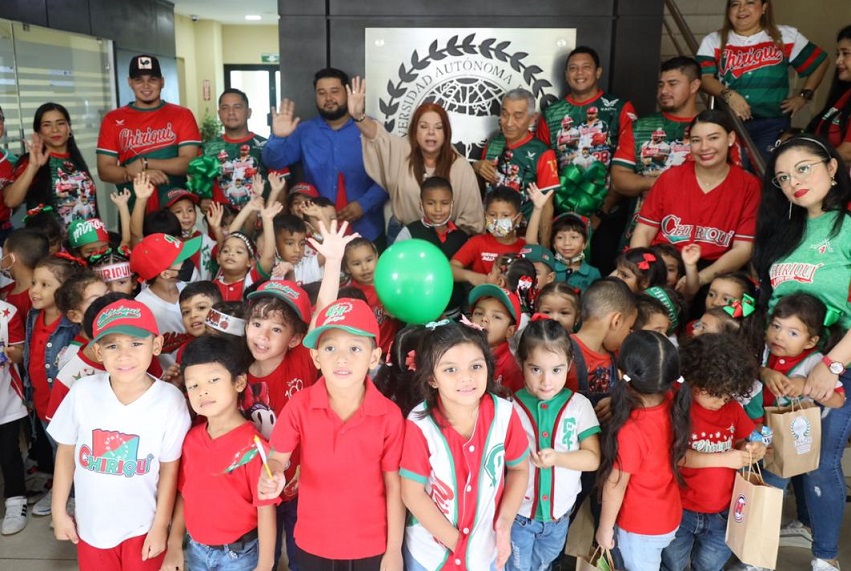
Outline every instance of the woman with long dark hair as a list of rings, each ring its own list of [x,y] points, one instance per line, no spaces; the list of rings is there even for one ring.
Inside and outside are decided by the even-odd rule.
[[[760,154],[767,160],[769,151],[781,132],[789,128],[792,116],[811,100],[828,68],[827,56],[823,50],[808,40],[796,28],[774,24],[771,0],[727,0],[724,22],[721,29],[706,36],[701,44],[696,57],[702,68],[702,88],[711,95],[723,99],[743,121]],[[791,66],[804,81],[803,86],[796,92],[789,93],[788,71]]]
[[[758,213],[754,261],[760,282],[760,305],[770,311],[781,297],[795,293],[806,293],[817,298],[840,315],[838,325],[843,333],[841,339],[807,377],[803,393],[822,402],[834,392],[838,380],[846,386],[851,382],[851,374],[845,368],[851,361],[851,304],[848,293],[851,286],[851,215],[846,207],[851,199],[851,179],[848,168],[836,150],[820,137],[812,135],[799,135],[780,145],[772,155],[765,174],[762,199]],[[851,402],[847,401],[841,408],[832,409],[822,420],[822,437],[819,467],[803,476],[804,497],[811,517],[812,537],[813,571],[838,571],[837,554],[846,496],[846,486],[841,465],[842,456],[851,433]],[[782,375],[764,368],[760,374],[767,389],[786,397]]]
[[[701,248],[701,259],[699,277],[701,286],[709,284],[716,276],[738,270],[748,262],[751,256],[755,218],[760,196],[760,180],[730,162],[730,152],[736,137],[731,123],[725,113],[719,110],[705,110],[695,117],[689,129],[691,160],[681,165],[669,169],[659,177],[651,189],[640,211],[638,221],[630,243],[630,248],[647,247],[658,244],[670,244],[682,251],[687,245],[698,244]]]
[[[420,202],[420,184],[430,176],[440,176],[450,181],[454,197],[449,220],[469,234],[480,234],[484,227],[484,210],[477,180],[471,166],[452,146],[452,132],[447,112],[435,103],[423,103],[413,112],[409,125],[407,137],[398,137],[389,134],[380,123],[365,115],[365,82],[356,76],[348,90],[349,112],[362,134],[364,166],[368,175],[381,185],[389,194],[393,216],[401,226],[420,220],[424,215]]]
[[[847,162],[851,162],[851,24],[841,29],[837,36],[836,70],[831,89],[824,108],[820,111],[809,125],[807,130],[824,138],[837,149],[840,156]]]
[[[3,195],[5,205],[13,209],[25,201],[28,209],[41,205],[50,206],[66,227],[73,219],[85,219],[98,217],[96,187],[87,165],[73,137],[69,112],[64,106],[54,102],[42,104],[34,114],[32,138],[27,142],[28,152],[17,162],[14,174],[15,181],[5,188]]]

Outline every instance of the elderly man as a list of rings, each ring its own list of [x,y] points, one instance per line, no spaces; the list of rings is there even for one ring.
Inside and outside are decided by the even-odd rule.
[[[535,124],[538,115],[534,96],[526,89],[512,89],[503,98],[500,119],[501,132],[490,141],[484,150],[482,159],[474,163],[474,171],[486,182],[488,191],[497,186],[509,186],[523,195],[521,210],[528,223],[534,206],[528,196],[528,185],[535,182],[540,190],[547,193],[559,186],[556,157],[554,152],[547,144],[536,138],[530,130]],[[553,201],[548,201],[543,213],[539,233],[540,243],[549,246]]]

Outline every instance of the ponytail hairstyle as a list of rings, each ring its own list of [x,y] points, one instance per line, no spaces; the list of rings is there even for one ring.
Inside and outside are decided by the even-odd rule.
[[[565,356],[569,370],[573,360],[573,353],[572,346],[568,332],[556,320],[536,315],[523,331],[516,353],[517,359],[522,368],[534,349],[540,349]]]
[[[616,267],[628,269],[638,278],[638,286],[639,292],[651,287],[658,286],[666,286],[667,282],[667,268],[663,259],[649,248],[632,248],[619,255],[616,261]]]
[[[534,265],[530,260],[523,258],[516,258],[509,265],[507,270],[504,275],[506,289],[517,294],[521,302],[521,309],[523,313],[532,314],[538,293],[536,282],[537,275]]]
[[[661,334],[651,331],[640,331],[630,334],[624,341],[618,359],[618,367],[623,373],[623,381],[614,384],[611,400],[612,417],[603,436],[602,460],[596,483],[601,490],[611,475],[618,458],[618,434],[629,419],[633,411],[643,407],[640,395],[661,395],[665,398],[681,380],[679,354],[673,344]],[[676,392],[671,410],[673,434],[673,444],[670,454],[671,467],[678,481],[682,485],[682,478],[679,472],[679,465],[687,449],[690,432],[690,416],[691,393],[687,386],[681,386]]]
[[[27,204],[41,204],[52,205],[54,198],[49,159],[46,164],[39,168],[27,193]],[[50,111],[57,111],[65,118],[70,131],[71,125],[70,114],[64,106],[54,102],[49,102],[42,105],[35,111],[33,122],[33,132],[38,134],[44,115]],[[67,143],[67,150],[71,160],[77,170],[85,172],[89,177],[93,179],[86,162],[75,141],[73,133],[69,131],[69,137]]]
[[[414,379],[416,368],[416,352],[422,337],[431,331],[422,325],[415,325],[411,324],[399,330],[396,334],[387,356],[387,361],[373,378],[374,385],[387,397],[394,401],[406,417],[415,406],[423,400],[420,394],[419,388]]]
[[[415,370],[413,378],[418,402],[425,401],[426,409],[422,414],[421,418],[430,417],[438,423],[433,411],[439,407],[438,396],[438,390],[430,384],[434,377],[434,371],[443,355],[456,345],[468,343],[474,346],[480,350],[485,360],[487,371],[487,383],[486,392],[497,394],[500,390],[494,380],[495,363],[484,330],[446,320],[426,326],[427,330],[422,336],[416,350],[415,361]]]

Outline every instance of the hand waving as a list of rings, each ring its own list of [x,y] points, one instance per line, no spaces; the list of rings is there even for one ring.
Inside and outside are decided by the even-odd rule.
[[[360,234],[354,233],[346,236],[346,231],[348,227],[348,223],[344,221],[338,226],[337,220],[332,220],[330,228],[327,228],[323,222],[319,221],[319,229],[323,239],[321,243],[313,238],[309,238],[308,241],[315,250],[326,259],[338,259],[342,261],[346,245]]]
[[[271,108],[272,120],[272,134],[278,137],[288,137],[294,132],[301,118],[294,117],[294,112],[295,106],[294,102],[288,99],[283,99],[277,111],[274,107]]]
[[[346,86],[347,94],[347,103],[349,115],[354,118],[359,118],[364,116],[365,112],[365,80],[357,76],[352,79],[351,86]]]

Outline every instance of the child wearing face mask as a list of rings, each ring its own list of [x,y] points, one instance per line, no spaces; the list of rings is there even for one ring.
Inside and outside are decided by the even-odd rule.
[[[506,253],[519,254],[526,244],[526,240],[518,236],[517,227],[522,218],[520,210],[522,198],[518,192],[508,187],[498,186],[485,196],[486,233],[471,237],[452,258],[451,263],[454,280],[458,282],[466,282],[474,286],[489,283],[488,278],[494,263],[499,256]]]

